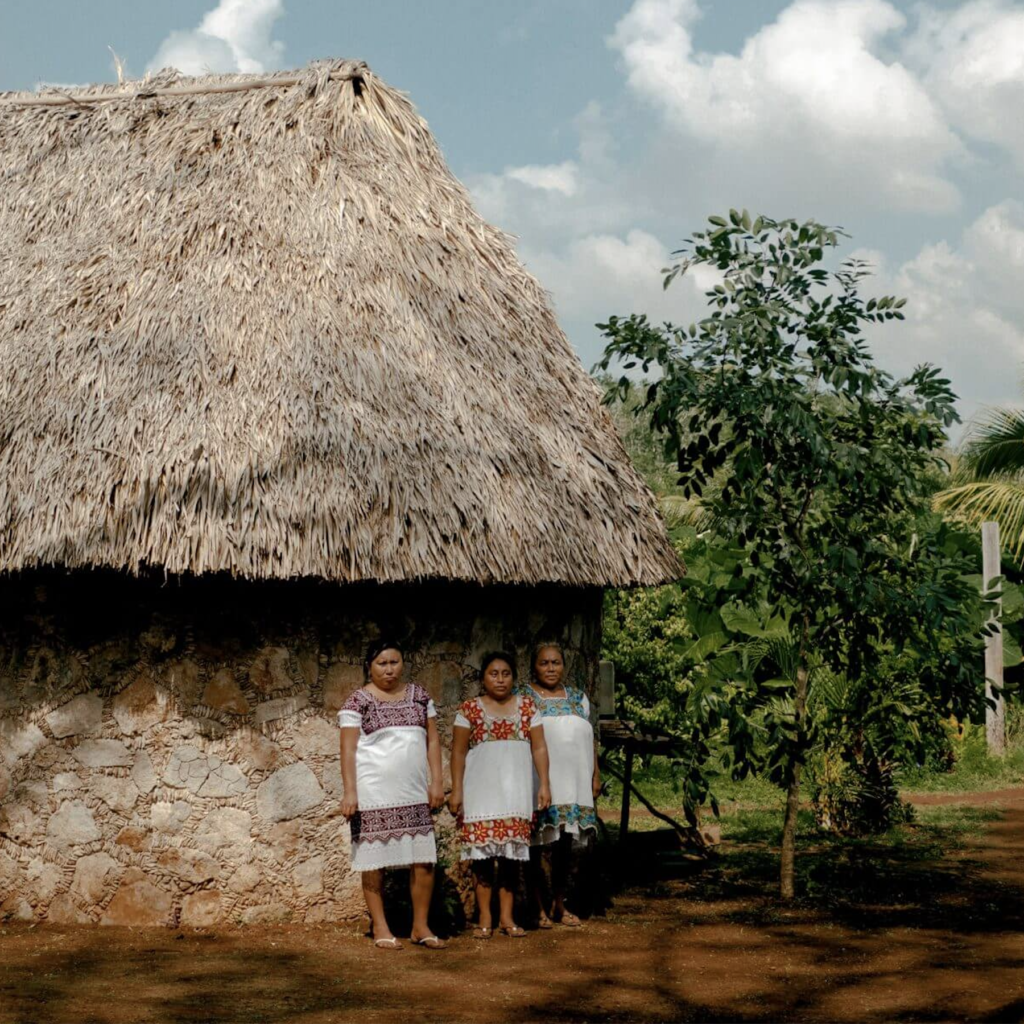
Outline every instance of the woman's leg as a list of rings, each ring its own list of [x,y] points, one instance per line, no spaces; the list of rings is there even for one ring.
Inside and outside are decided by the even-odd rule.
[[[492,876],[493,870],[493,861],[478,861],[473,863],[472,868],[474,876],[478,918],[478,926],[483,929],[490,929],[492,925],[492,919],[491,904],[493,888]]]
[[[428,923],[428,916],[435,879],[435,869],[433,864],[420,863],[412,865],[410,872],[410,889],[413,911],[413,919],[411,937],[413,941],[430,936],[431,932]]]
[[[505,929],[513,929],[517,927],[513,914],[515,890],[518,873],[517,862],[504,858],[498,860],[498,878],[500,915],[499,926]]]
[[[580,922],[579,918],[565,907],[565,897],[568,886],[570,870],[574,854],[573,845],[573,835],[564,833],[554,847],[552,858],[552,916],[554,920],[577,926]]]
[[[383,899],[383,870],[362,871],[362,885],[364,897],[371,919],[373,936],[374,940],[394,938],[386,920]]]
[[[545,892],[547,885],[547,879],[551,874],[551,859],[549,847],[547,845],[531,847],[529,877],[530,891],[538,918],[538,922],[541,927],[546,927],[550,925],[550,916],[546,907]]]

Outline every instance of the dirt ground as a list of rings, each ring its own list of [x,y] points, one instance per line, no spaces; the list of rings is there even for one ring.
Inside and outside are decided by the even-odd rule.
[[[999,803],[1005,814],[964,850],[937,861],[889,863],[883,854],[815,866],[819,897],[782,910],[751,875],[773,869],[771,851],[762,851],[763,863],[727,853],[716,866],[695,872],[684,864],[666,865],[640,842],[631,859],[643,879],[618,895],[606,915],[591,918],[582,929],[531,933],[525,940],[456,938],[445,953],[409,948],[399,953],[376,952],[356,927],[306,926],[238,929],[218,933],[7,926],[0,931],[0,1022],[268,1021],[282,1022],[469,1021],[1014,1021],[1024,1019],[1024,789],[1000,793],[928,798],[928,802]],[[862,897],[854,904],[819,896],[856,875]]]

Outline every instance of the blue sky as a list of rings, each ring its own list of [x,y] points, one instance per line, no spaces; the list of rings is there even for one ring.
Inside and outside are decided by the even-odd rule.
[[[982,404],[1021,401],[1024,344],[1024,1],[912,2],[893,0],[519,0],[514,5],[480,0],[375,0],[358,4],[342,0],[89,0],[36,0],[0,10],[0,89],[113,80],[112,46],[134,76],[171,62],[188,72],[292,68],[323,56],[364,58],[383,79],[409,92],[487,218],[519,237],[519,254],[552,294],[562,323],[588,366],[601,350],[594,323],[612,314],[646,309],[656,318],[689,321],[701,306],[701,280],[686,281],[663,294],[658,273],[673,248],[711,212],[738,205],[774,216],[814,217],[850,230],[849,251],[869,256],[878,268],[877,290],[907,296],[908,320],[873,339],[882,364],[898,373],[929,360],[949,371],[968,417]]]

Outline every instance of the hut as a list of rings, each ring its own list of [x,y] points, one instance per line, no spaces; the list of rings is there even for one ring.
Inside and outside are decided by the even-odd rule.
[[[404,637],[412,676],[430,690],[449,724],[456,703],[475,690],[474,672],[481,650],[500,645],[523,651],[541,634],[564,641],[574,679],[588,686],[596,673],[602,587],[663,583],[681,571],[648,491],[636,474],[540,287],[518,262],[510,238],[481,220],[411,103],[358,62],[335,61],[280,75],[184,78],[171,71],[144,81],[65,92],[0,94],[0,914],[7,919],[166,925],[335,920],[360,913],[340,817],[336,709],[362,678],[360,659],[366,640],[386,629]]]

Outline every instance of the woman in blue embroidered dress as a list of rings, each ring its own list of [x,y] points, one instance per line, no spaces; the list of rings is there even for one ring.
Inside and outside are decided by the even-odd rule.
[[[550,805],[535,816],[531,848],[531,885],[536,903],[539,928],[551,928],[553,921],[572,927],[580,926],[579,918],[565,907],[565,896],[573,857],[586,848],[597,827],[595,801],[602,787],[596,754],[594,729],[590,720],[590,703],[585,692],[563,684],[565,665],[562,650],[556,643],[542,643],[533,650],[531,684],[523,690],[538,704],[549,753]],[[551,879],[551,902],[547,905],[543,894],[545,875]]]
[[[352,870],[361,872],[364,897],[371,919],[375,946],[384,949],[402,949],[387,923],[382,896],[384,868],[409,868],[413,910],[412,943],[432,949],[444,949],[445,943],[432,934],[427,922],[437,857],[432,812],[444,804],[440,744],[433,701],[422,687],[402,681],[403,660],[399,646],[388,639],[370,644],[364,664],[366,684],[350,696],[338,714],[343,788],[341,812],[351,823]]]

